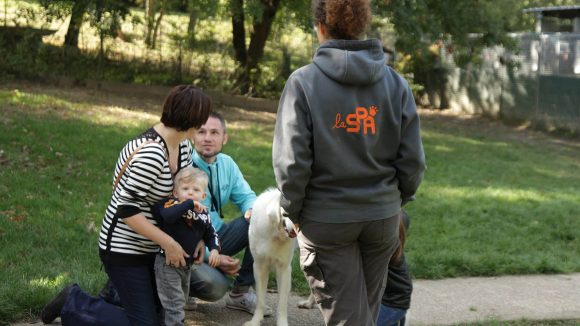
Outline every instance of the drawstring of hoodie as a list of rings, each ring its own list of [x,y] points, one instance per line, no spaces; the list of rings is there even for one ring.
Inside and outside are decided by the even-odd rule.
[[[221,193],[220,191],[219,172],[217,161],[215,165],[216,167],[217,190],[217,199],[214,193],[212,170],[210,166],[208,166],[209,170],[209,177],[210,181],[208,185],[209,190],[211,198],[211,210],[213,211],[217,211],[219,216],[223,219],[223,216],[221,210]]]

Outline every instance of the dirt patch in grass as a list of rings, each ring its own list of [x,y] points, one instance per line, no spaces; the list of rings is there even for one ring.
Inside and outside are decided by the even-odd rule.
[[[25,81],[16,81],[0,86],[0,89],[13,91],[18,90],[22,92],[47,95],[57,97],[75,103],[86,105],[90,107],[97,106],[112,108],[120,108],[135,111],[142,111],[155,114],[160,114],[164,98],[172,87],[162,86],[153,86],[105,82],[95,82],[85,85],[75,85],[69,81],[64,81],[48,84],[42,84]],[[221,112],[228,121],[231,127],[244,127],[249,123],[272,125],[275,121],[275,113],[244,108],[240,106],[230,106],[220,105],[221,100],[217,99],[218,105],[214,106],[214,110]],[[226,95],[213,95],[217,96],[228,96]]]
[[[517,125],[507,125],[501,121],[486,117],[464,114],[449,111],[435,110],[421,107],[420,112],[423,127],[436,129],[455,130],[458,134],[497,140],[502,141],[508,140],[522,143],[534,146],[549,146],[580,158],[580,139],[557,135],[550,134],[545,132],[532,129],[527,124]]]
[[[161,112],[163,100],[169,89],[168,87],[154,86],[146,86],[136,87],[130,84],[114,83],[95,83],[87,86],[77,85],[68,81],[59,81],[48,84],[42,84],[26,81],[16,81],[0,86],[0,88],[7,90],[17,90],[28,93],[41,94],[62,98],[64,100],[72,102],[95,106],[103,106],[118,107],[130,110],[136,110],[157,113]]]
[[[103,106],[159,114],[161,110],[163,101],[171,87],[165,86],[153,86],[106,82],[88,82],[84,85],[76,85],[70,81],[62,81],[51,84],[44,84],[22,81],[16,81],[1,85],[0,89],[11,90],[17,89],[24,92],[51,95],[75,103],[81,103],[91,106]],[[550,145],[580,158],[580,139],[549,134],[545,132],[533,130],[524,125],[514,126],[507,125],[497,120],[480,116],[460,114],[449,111],[433,110],[421,107],[420,111],[423,127],[436,130],[444,126],[449,127],[461,134],[490,139],[505,140],[512,140],[536,146]],[[239,129],[250,128],[252,124],[259,124],[269,128],[273,128],[276,117],[275,113],[242,107],[244,102],[238,106],[215,105],[214,110],[221,112],[228,122],[230,128]],[[221,103],[220,99],[215,99],[216,103]],[[117,110],[113,110],[112,114],[118,114]]]

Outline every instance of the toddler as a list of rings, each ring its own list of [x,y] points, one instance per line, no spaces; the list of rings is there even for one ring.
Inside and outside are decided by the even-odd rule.
[[[165,326],[183,325],[185,316],[184,310],[186,299],[189,295],[189,286],[192,264],[201,264],[205,250],[204,241],[210,252],[208,262],[210,266],[215,267],[219,264],[219,253],[220,247],[218,238],[207,211],[200,203],[206,197],[206,188],[208,184],[208,178],[205,172],[190,166],[184,168],[177,173],[175,177],[173,195],[154,205],[153,214],[158,221],[160,228],[180,244],[189,256],[186,260],[186,267],[167,266],[163,250],[157,255],[155,263],[155,276],[158,295],[165,312]]]

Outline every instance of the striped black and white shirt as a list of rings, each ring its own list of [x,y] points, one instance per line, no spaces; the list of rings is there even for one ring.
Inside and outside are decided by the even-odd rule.
[[[124,223],[123,219],[142,212],[152,224],[157,225],[156,221],[152,215],[151,208],[155,203],[171,195],[173,190],[173,181],[167,157],[167,147],[163,138],[152,128],[127,143],[122,150],[117,161],[114,173],[113,180],[117,177],[126,161],[137,148],[146,141],[153,140],[155,141],[144,145],[131,159],[117,186],[113,191],[111,200],[106,210],[99,236],[99,246],[102,258],[104,253],[109,256],[124,256],[153,254],[159,251],[159,246],[152,241],[134,231]],[[178,172],[182,167],[191,166],[192,146],[188,139],[180,144],[179,153]]]

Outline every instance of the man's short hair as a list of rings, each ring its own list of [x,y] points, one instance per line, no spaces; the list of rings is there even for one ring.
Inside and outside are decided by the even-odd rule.
[[[226,128],[226,123],[224,118],[222,114],[218,112],[214,111],[211,111],[209,115],[209,117],[212,117],[218,119],[220,122],[224,131],[224,133],[227,133]]]

